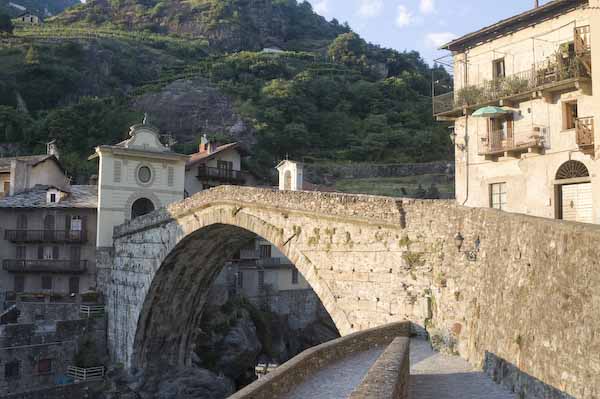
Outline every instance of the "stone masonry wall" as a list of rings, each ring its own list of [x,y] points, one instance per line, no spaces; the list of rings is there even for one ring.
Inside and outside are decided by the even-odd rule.
[[[53,323],[29,324],[12,324],[0,326],[0,396],[25,392],[54,385],[59,377],[64,376],[68,367],[74,364],[74,357],[78,350],[79,340],[84,336],[94,337],[100,357],[104,356],[106,350],[105,319],[81,320],[61,321]],[[8,377],[5,372],[6,365],[18,361],[19,371],[17,376]],[[39,360],[51,359],[51,371],[42,373],[38,368]],[[38,397],[45,397],[46,393],[42,391]],[[48,398],[54,397],[48,392]]]
[[[600,335],[593,333],[600,328],[600,275],[597,271],[600,257],[600,226],[578,224],[505,213],[489,209],[463,208],[450,201],[424,201],[329,193],[285,192],[247,188],[221,187],[200,194],[117,228],[114,262],[104,265],[104,289],[113,322],[107,331],[114,360],[130,365],[154,352],[151,341],[166,342],[178,351],[169,358],[184,363],[194,337],[192,327],[205,300],[199,292],[209,283],[220,252],[225,252],[232,238],[248,230],[272,242],[296,265],[320,298],[342,335],[397,321],[410,320],[428,329],[434,342],[458,354],[485,370],[526,397],[545,398],[573,397],[591,399],[600,396],[600,360]],[[455,237],[459,232],[465,239],[458,249]],[[200,264],[191,267],[189,259],[199,259]],[[499,373],[499,367],[515,372]]]

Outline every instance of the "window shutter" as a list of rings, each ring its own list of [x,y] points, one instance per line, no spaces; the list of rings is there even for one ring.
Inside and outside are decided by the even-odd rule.
[[[121,161],[115,160],[114,163],[114,174],[113,178],[114,182],[121,182],[121,176],[122,172],[121,169],[122,169],[121,165]]]
[[[38,259],[40,259],[40,260],[44,258],[44,248],[43,246],[39,246],[38,249]]]
[[[71,215],[66,214],[65,217],[65,231],[67,231],[67,232],[71,230]]]
[[[168,167],[168,186],[170,187],[174,186],[174,178],[175,180],[174,172],[175,174],[174,167],[169,166],[171,167]]]
[[[53,259],[59,259],[59,248],[58,246],[54,246],[53,249]]]

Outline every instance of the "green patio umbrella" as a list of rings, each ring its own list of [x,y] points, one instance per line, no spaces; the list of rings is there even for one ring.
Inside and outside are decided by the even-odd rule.
[[[508,114],[512,113],[512,111],[500,107],[492,106],[488,106],[479,109],[475,111],[472,115],[474,117],[483,117],[490,118]]]

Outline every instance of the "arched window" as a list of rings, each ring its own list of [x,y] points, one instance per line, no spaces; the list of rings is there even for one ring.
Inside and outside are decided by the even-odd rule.
[[[134,202],[132,206],[131,213],[131,219],[134,219],[140,216],[142,216],[151,212],[155,210],[154,204],[149,199],[145,198],[140,198]]]
[[[284,172],[284,190],[291,190],[291,182],[292,178],[291,173],[289,170]]]
[[[578,161],[571,160],[566,162],[561,166],[557,172],[556,176],[556,180],[563,180],[568,179],[585,177],[589,177],[589,172],[587,168],[583,163]]]

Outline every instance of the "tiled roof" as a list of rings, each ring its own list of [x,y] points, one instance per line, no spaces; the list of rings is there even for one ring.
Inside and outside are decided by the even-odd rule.
[[[210,160],[211,159],[218,154],[230,149],[238,149],[240,143],[234,142],[236,143],[231,143],[220,146],[216,148],[214,152],[210,153],[206,152],[202,152],[196,153],[191,155],[188,161],[186,166],[189,167],[201,162]]]
[[[36,155],[24,156],[12,157],[0,158],[0,169],[10,168],[11,163],[13,160],[17,160],[24,161],[33,166],[34,166],[46,160],[55,157],[52,155],[45,154],[41,155]]]
[[[57,203],[47,203],[46,198],[47,191],[53,187],[41,185],[36,185],[34,188],[12,196],[8,196],[0,199],[0,208],[93,208],[97,208],[98,204],[98,187],[90,185],[76,185],[70,186],[70,191],[66,197]]]

